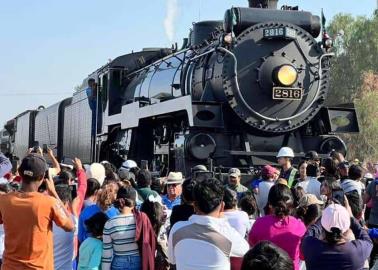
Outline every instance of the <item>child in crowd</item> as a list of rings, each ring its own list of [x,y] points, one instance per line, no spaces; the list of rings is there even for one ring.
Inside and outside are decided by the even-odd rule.
[[[81,245],[79,251],[79,257],[78,270],[101,270],[101,260],[103,244],[102,242],[102,238],[104,226],[108,218],[105,213],[99,212],[90,218],[85,221],[86,226],[90,235]]]

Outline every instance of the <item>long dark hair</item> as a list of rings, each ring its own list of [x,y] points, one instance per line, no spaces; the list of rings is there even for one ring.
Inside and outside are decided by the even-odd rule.
[[[272,208],[274,215],[275,215],[280,218],[283,218],[290,215],[293,207],[293,202],[294,204],[292,193],[290,189],[285,185],[281,184],[275,184],[270,190],[268,197],[268,205]]]
[[[156,235],[158,235],[161,227],[164,223],[164,217],[163,208],[161,204],[157,202],[152,202],[147,199],[143,203],[140,209],[140,211],[145,213],[148,217],[149,218],[154,230]]]
[[[325,231],[325,239],[328,243],[332,244],[336,244],[342,240],[343,238],[343,237],[342,233],[340,229],[336,228],[332,227],[334,228],[331,228],[331,232]]]

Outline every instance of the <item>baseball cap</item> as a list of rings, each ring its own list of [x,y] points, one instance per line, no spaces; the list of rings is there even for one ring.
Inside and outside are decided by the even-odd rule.
[[[351,218],[348,212],[345,207],[341,206],[343,205],[333,203],[333,204],[329,205],[323,212],[321,220],[322,227],[328,232],[332,232],[332,228],[336,228],[338,229],[343,233],[344,233],[350,228]]]
[[[317,204],[318,205],[323,205],[324,203],[324,202],[320,200],[313,194],[305,194],[299,201],[299,207],[306,207],[308,206]]]
[[[231,168],[229,171],[229,176],[232,177],[240,177],[241,175],[241,173],[239,169],[237,168]]]
[[[262,177],[266,178],[271,177],[272,177],[277,173],[277,169],[272,166],[268,165],[267,165],[263,167],[261,173]]]
[[[45,160],[41,155],[34,153],[30,153],[32,154],[29,154],[23,159],[19,168],[19,171],[22,176],[27,176],[35,178],[43,177],[45,173],[48,168]]]

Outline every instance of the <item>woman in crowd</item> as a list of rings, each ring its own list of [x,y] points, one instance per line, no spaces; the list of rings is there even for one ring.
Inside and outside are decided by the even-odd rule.
[[[112,218],[105,224],[103,238],[103,245],[102,268],[104,270],[137,270],[141,269],[141,259],[138,245],[136,241],[136,220],[133,213],[134,208],[136,204],[136,193],[134,189],[130,187],[126,188],[122,187],[118,190],[116,202],[113,204],[119,209],[120,215]]]
[[[306,170],[308,164],[307,161],[301,161],[298,166],[299,176],[298,180],[297,178],[297,183],[305,181],[307,177]]]
[[[237,207],[238,200],[237,199],[237,193],[234,191],[228,188],[226,188],[223,200],[224,202],[224,210],[223,214],[224,216],[228,221],[232,228],[233,227],[243,238],[246,236],[247,230],[248,232],[250,228],[249,225],[249,218],[247,213],[243,211],[238,210]]]
[[[363,269],[365,261],[367,260],[371,252],[373,245],[368,233],[362,228],[354,218],[347,200],[345,200],[346,208],[339,204],[331,203],[323,212],[321,222],[313,225],[309,228],[302,242],[302,251],[306,264],[306,270],[320,269],[325,270],[352,270]],[[350,240],[354,234],[355,240]]]
[[[288,254],[294,262],[294,266],[296,270],[299,270],[299,246],[302,238],[306,230],[304,223],[291,215],[293,204],[293,197],[291,191],[287,186],[280,184],[275,184],[270,190],[268,197],[268,207],[271,214],[256,220],[249,235],[249,242],[251,246],[253,246],[262,241],[266,240],[270,241],[287,252]]]
[[[85,225],[85,221],[91,217],[98,212],[102,212],[106,214],[110,218],[114,217],[114,216],[118,215],[119,211],[112,205],[116,197],[117,191],[117,185],[113,183],[106,185],[97,193],[97,197],[96,204],[91,205],[85,208],[82,212],[79,217],[79,228],[78,239],[81,244],[89,235],[89,234]]]
[[[332,203],[333,198],[332,197],[332,191],[337,190],[341,190],[340,182],[336,180],[336,178],[335,177],[327,176],[321,184],[320,189],[320,191],[322,199],[326,204],[327,205],[331,203]]]
[[[241,270],[249,270],[253,269],[264,270],[293,270],[294,268],[293,262],[286,252],[272,243],[268,241],[263,241],[259,243],[246,253],[243,259]]]
[[[248,234],[255,221],[257,216],[259,216],[258,211],[257,203],[255,198],[254,195],[255,194],[248,194],[248,193],[240,200],[239,204],[242,211],[246,212],[249,218],[249,223]]]

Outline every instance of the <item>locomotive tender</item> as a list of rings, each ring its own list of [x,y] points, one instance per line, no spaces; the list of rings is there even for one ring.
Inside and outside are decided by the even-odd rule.
[[[325,32],[320,43],[316,39],[321,33],[320,17],[288,7],[278,10],[277,1],[249,0],[249,7],[232,8],[227,10],[223,21],[202,21],[194,24],[189,38],[185,39],[182,49],[147,49],[120,56],[92,73],[84,81],[95,79],[97,95],[96,113],[91,113],[85,87],[68,98],[46,109],[25,112],[6,123],[5,127],[10,133],[12,153],[21,157],[34,141],[56,148],[56,154],[60,160],[78,156],[85,162],[108,160],[119,166],[124,159],[147,160],[152,171],[157,171],[164,175],[169,170],[190,172],[190,168],[198,164],[206,164],[220,171],[233,167],[245,169],[275,161],[276,152],[283,146],[291,146],[299,157],[311,149],[327,155],[333,149],[346,153],[346,145],[335,133],[358,132],[357,118],[353,106],[342,106],[326,107],[325,102],[329,91],[330,67],[330,43]],[[92,127],[92,115],[96,117],[94,122],[97,128]]]

